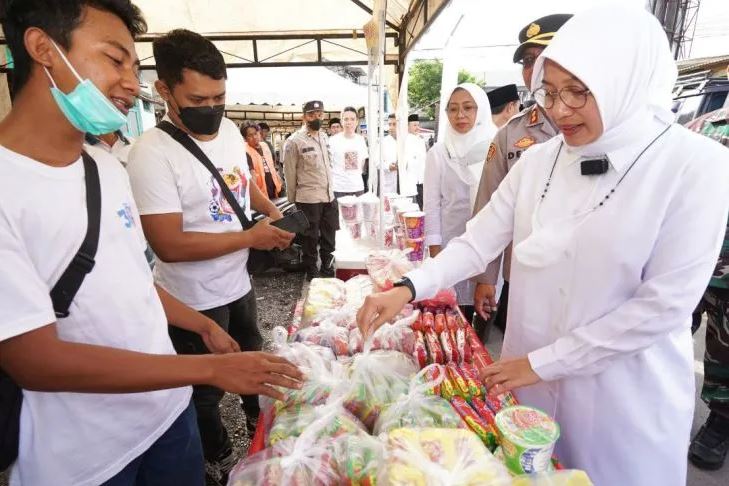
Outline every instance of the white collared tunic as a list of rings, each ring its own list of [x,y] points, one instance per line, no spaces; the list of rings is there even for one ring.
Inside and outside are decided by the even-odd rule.
[[[540,269],[524,266],[513,256],[507,329],[501,357],[527,357],[542,382],[516,391],[520,402],[541,408],[555,417],[563,430],[555,452],[567,467],[585,469],[597,486],[684,486],[695,390],[690,315],[709,281],[723,239],[729,205],[729,153],[725,148],[675,125],[643,155],[606,203],[581,222],[556,264]],[[452,240],[440,255],[409,274],[420,299],[465,279],[478,274],[514,239],[514,248],[532,232],[532,213],[543,191],[563,137],[559,136],[525,152],[483,210],[468,223],[465,235]],[[663,128],[654,126],[637,144],[608,154],[612,165],[602,176],[582,176],[575,156],[563,149],[539,212],[541,224],[560,220],[588,209],[604,198],[639,153]]]

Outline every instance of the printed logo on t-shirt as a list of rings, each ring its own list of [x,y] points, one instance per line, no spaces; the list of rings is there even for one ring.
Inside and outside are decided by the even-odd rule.
[[[122,207],[117,211],[117,215],[121,218],[125,227],[127,228],[131,228],[135,226],[135,223],[131,207],[128,203],[123,203]]]
[[[211,194],[211,199],[209,205],[209,211],[213,221],[228,222],[232,221],[235,216],[235,212],[226,199],[221,190],[214,177],[211,176],[210,180]],[[248,183],[247,179],[241,170],[238,166],[234,166],[232,172],[226,172],[221,168],[217,168],[228,187],[235,197],[238,203],[245,212],[246,208],[246,191]]]
[[[359,170],[358,152],[354,151],[348,151],[344,153],[345,170]]]

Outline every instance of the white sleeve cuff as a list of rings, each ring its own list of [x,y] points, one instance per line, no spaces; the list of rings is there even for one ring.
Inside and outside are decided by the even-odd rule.
[[[561,378],[566,374],[563,365],[561,365],[552,345],[549,345],[528,353],[528,360],[534,372],[544,381],[552,381]]]
[[[425,238],[425,245],[427,246],[438,245],[442,245],[442,236],[439,234],[432,234],[430,235],[426,235]]]

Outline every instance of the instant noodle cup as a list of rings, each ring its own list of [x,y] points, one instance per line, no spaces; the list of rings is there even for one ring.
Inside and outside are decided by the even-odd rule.
[[[425,225],[425,213],[421,211],[415,211],[403,214],[404,225],[406,236],[410,239],[416,239],[423,238],[425,235],[424,231]]]
[[[359,197],[359,201],[361,206],[362,212],[362,217],[364,221],[379,221],[379,198],[370,193],[368,193]]]
[[[355,222],[360,220],[360,204],[357,197],[351,196],[344,196],[337,200],[339,208],[340,213],[344,222]]]
[[[408,255],[409,260],[413,262],[422,262],[424,255],[424,238],[410,239],[405,238],[405,249],[411,249],[411,251]]]
[[[353,240],[360,240],[362,237],[362,227],[361,223],[357,222],[349,222],[345,224],[350,235]]]
[[[377,239],[378,222],[370,221],[365,220],[363,224],[364,230],[363,237],[368,239],[375,240]]]
[[[548,415],[540,410],[530,407],[519,405],[506,408],[497,413],[495,418],[496,426],[502,439],[501,443],[506,465],[510,471],[516,474],[529,474],[547,471],[551,464],[551,458],[554,446],[560,435],[559,425]]]
[[[384,231],[384,244],[385,248],[393,248],[396,246],[395,231],[394,226],[387,226]]]

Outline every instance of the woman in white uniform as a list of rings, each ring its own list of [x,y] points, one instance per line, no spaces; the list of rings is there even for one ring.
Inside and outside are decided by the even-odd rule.
[[[684,486],[695,393],[690,315],[710,279],[723,237],[729,204],[729,158],[724,147],[673,124],[669,109],[676,70],[665,35],[656,18],[637,7],[611,5],[580,13],[565,24],[535,64],[532,86],[540,88],[534,93],[563,134],[529,149],[506,177],[488,205],[468,223],[467,230],[438,256],[411,273],[391,291],[370,296],[358,314],[358,323],[366,336],[413,297],[424,298],[482,271],[513,237],[512,286],[507,329],[500,361],[486,368],[483,377],[492,394],[514,389],[520,402],[541,408],[555,417],[562,427],[556,453],[566,466],[586,470],[597,486]],[[604,26],[621,25],[621,36]],[[599,63],[592,53],[601,52]]]
[[[431,256],[435,256],[454,238],[462,234],[470,217],[469,209],[473,208],[481,174],[488,149],[497,129],[493,122],[488,98],[484,90],[472,83],[464,83],[457,86],[451,94],[445,110],[447,115],[447,126],[443,142],[436,143],[427,153],[424,183],[425,241]],[[474,285],[469,279],[455,284],[459,304],[470,322],[473,315],[473,305]]]

